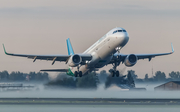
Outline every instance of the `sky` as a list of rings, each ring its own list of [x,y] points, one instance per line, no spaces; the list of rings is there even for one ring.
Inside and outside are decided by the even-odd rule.
[[[149,1],[139,0],[92,0],[90,1],[78,0],[9,0],[0,0],[0,43],[5,44],[7,52],[26,54],[67,54],[66,39],[70,38],[75,53],[81,53],[83,52],[100,38],[113,28],[118,27],[122,27],[126,29],[129,35],[129,41],[125,47],[120,52],[124,54],[141,53],[162,53],[171,51],[171,44],[172,42],[176,53],[168,56],[156,57],[150,62],[147,60],[139,60],[135,66],[129,68],[121,65],[117,68],[121,71],[124,71],[123,74],[127,74],[127,70],[135,70],[137,75],[142,78],[143,78],[147,72],[151,78],[158,70],[165,72],[167,76],[172,71],[179,71],[180,62],[179,58],[180,52],[179,54],[180,43],[179,45],[180,13],[179,0],[153,0]],[[7,70],[10,72],[15,71],[19,71],[27,73],[31,71],[35,71],[37,72],[42,69],[65,68],[68,66],[63,63],[57,62],[52,66],[50,61],[41,61],[37,60],[34,64],[32,59],[7,56],[3,53],[3,46],[0,52],[0,71]],[[99,70],[108,70],[113,67],[110,65]],[[50,73],[54,75],[58,73]],[[152,75],[152,68],[154,73]]]

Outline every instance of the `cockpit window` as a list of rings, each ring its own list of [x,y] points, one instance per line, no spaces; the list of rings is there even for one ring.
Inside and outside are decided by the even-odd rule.
[[[114,31],[113,34],[117,32],[118,31]]]
[[[113,34],[119,32],[127,32],[124,30],[117,30],[113,32]]]
[[[118,30],[118,32],[122,32],[122,30]]]

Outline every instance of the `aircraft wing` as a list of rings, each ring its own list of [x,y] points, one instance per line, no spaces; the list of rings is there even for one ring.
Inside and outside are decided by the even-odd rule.
[[[42,60],[53,61],[52,63],[53,65],[55,61],[62,61],[67,62],[68,60],[71,56],[72,55],[35,55],[23,54],[19,54],[7,53],[3,44],[4,51],[6,55],[14,56],[21,57],[26,57],[30,59],[33,59],[33,63],[34,61],[35,63],[36,59]],[[89,54],[77,54],[81,56],[83,62],[86,61],[90,61],[92,58],[93,57]]]
[[[157,56],[160,56],[169,55],[173,53],[174,53],[174,49],[172,43],[171,45],[172,51],[168,53],[164,53],[150,54],[133,54],[136,55],[138,60],[141,59],[149,59],[149,61],[153,58]],[[130,54],[120,54],[116,53],[116,55],[115,53],[111,63],[115,61],[117,61],[117,57],[120,57],[119,61],[124,62],[125,58]]]

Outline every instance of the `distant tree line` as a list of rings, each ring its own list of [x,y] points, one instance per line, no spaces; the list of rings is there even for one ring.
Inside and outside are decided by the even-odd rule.
[[[160,71],[157,71],[155,74],[155,76],[149,77],[148,74],[145,74],[145,75],[144,79],[140,79],[136,78],[135,80],[139,81],[140,82],[157,82],[172,81],[180,81],[180,73],[178,70],[177,72],[173,71],[167,75],[170,75],[167,77],[165,73]]]
[[[45,73],[37,72],[38,73],[32,72],[28,73],[24,73],[17,71],[19,72],[14,72],[8,73],[8,71],[4,71],[0,72],[0,81],[47,81],[49,80],[48,73],[44,72]]]
[[[5,81],[47,81],[49,82],[45,84],[47,88],[50,87],[58,88],[60,87],[76,89],[76,88],[87,89],[95,89],[97,88],[99,84],[105,84],[105,88],[107,88],[114,84],[118,85],[119,84],[127,84],[131,86],[132,87],[134,87],[136,82],[142,82],[140,83],[149,82],[156,82],[175,81],[180,81],[180,72],[176,72],[172,71],[171,74],[170,72],[168,78],[165,73],[160,71],[157,71],[154,76],[150,77],[149,76],[148,74],[145,74],[144,78],[138,78],[138,75],[133,70],[129,70],[126,75],[124,75],[120,74],[120,77],[112,77],[109,72],[108,74],[105,70],[103,70],[99,73],[96,73],[92,72],[85,76],[76,78],[74,77],[68,76],[64,73],[60,73],[56,79],[54,80],[50,80],[48,76],[49,74],[45,72],[36,72],[24,73],[17,71],[19,72],[13,72],[9,73],[6,71],[4,71],[0,72],[0,81],[4,82]]]

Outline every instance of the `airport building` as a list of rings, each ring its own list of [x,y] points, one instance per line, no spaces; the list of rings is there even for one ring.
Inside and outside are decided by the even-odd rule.
[[[0,83],[0,91],[19,91],[32,90],[34,88],[36,87],[34,86],[29,85],[27,86],[22,85],[24,84],[10,83]]]
[[[173,91],[180,90],[180,81],[172,81],[165,83],[161,85],[154,88],[155,91]]]

